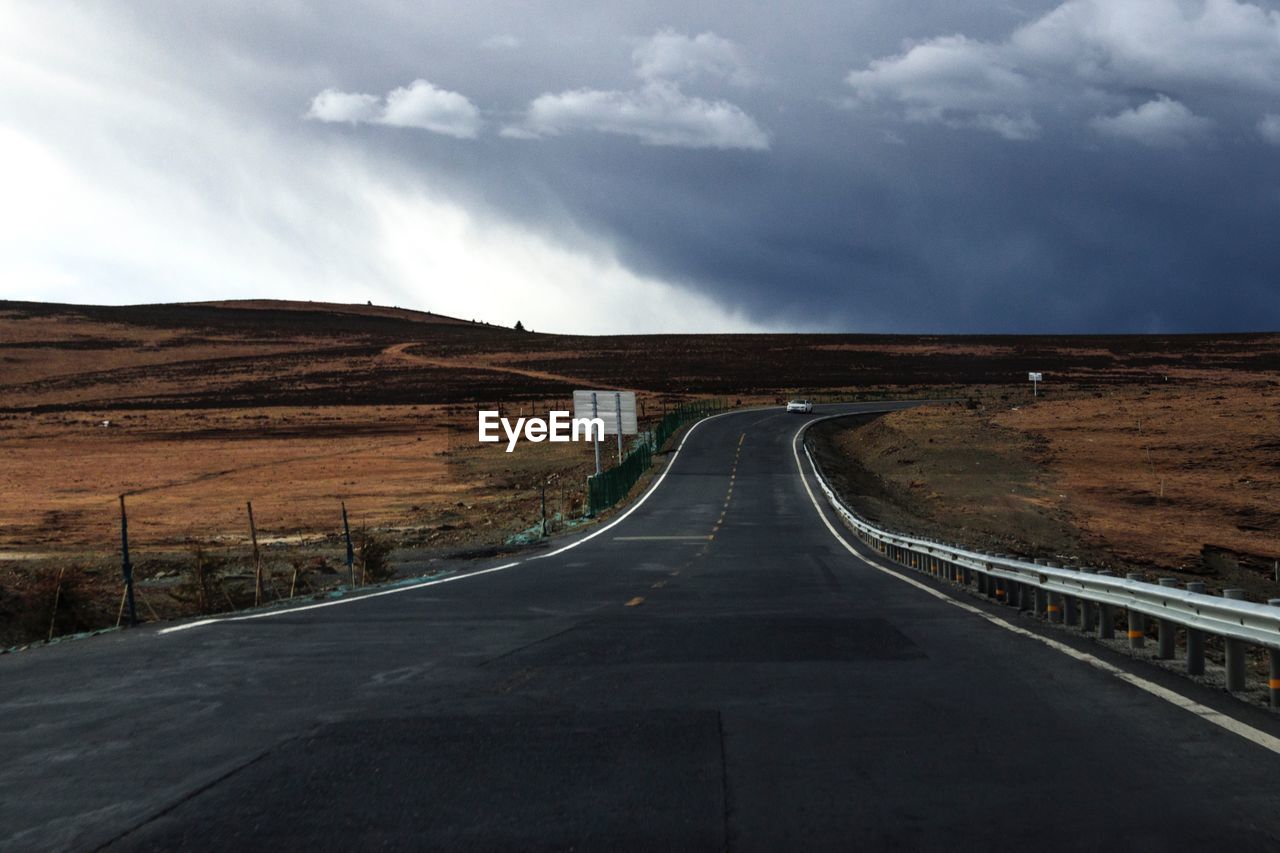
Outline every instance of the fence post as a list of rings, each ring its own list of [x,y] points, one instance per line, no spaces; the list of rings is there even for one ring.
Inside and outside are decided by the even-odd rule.
[[[1195,628],[1188,626],[1187,631],[1187,655],[1186,670],[1189,675],[1203,675],[1205,669],[1204,646],[1204,636],[1203,632]],[[1190,592],[1198,594],[1204,594],[1206,590],[1204,582],[1193,581],[1186,584],[1186,589]]]
[[[129,623],[131,627],[136,627],[137,623],[134,592],[133,569],[129,553],[127,519],[125,504],[125,497],[122,493],[119,497],[121,520],[122,569],[129,616]]]
[[[255,607],[260,605],[262,596],[262,584],[261,561],[251,501],[246,502],[251,535],[255,582]]]
[[[1224,644],[1226,652],[1226,686],[1228,691],[1235,692],[1243,690],[1245,686],[1245,651],[1243,641],[1224,637]],[[1222,590],[1224,598],[1235,600],[1245,600],[1245,590],[1236,588]]]
[[[1268,648],[1269,660],[1269,688],[1270,704],[1273,709],[1280,708],[1280,649]],[[1272,606],[1280,606],[1280,598],[1268,599],[1268,604]]]
[[[1176,625],[1170,619],[1158,619],[1158,649],[1157,658],[1163,660],[1173,659],[1175,652]],[[1159,578],[1160,587],[1176,587],[1178,582],[1176,578]]]
[[[354,588],[355,584],[354,567],[354,552],[349,527],[347,512],[344,500],[341,504],[342,510],[342,516],[346,550],[346,558],[349,574],[349,580],[350,586]]]
[[[1140,613],[1128,607],[1128,635],[1130,648],[1136,649],[1145,646],[1145,617]],[[1126,573],[1126,579],[1134,581],[1141,581],[1144,577],[1138,573]]]

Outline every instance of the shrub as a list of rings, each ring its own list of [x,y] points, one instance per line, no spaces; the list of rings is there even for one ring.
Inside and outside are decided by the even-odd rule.
[[[213,613],[220,609],[225,595],[221,595],[221,583],[217,573],[223,568],[223,560],[208,555],[201,547],[193,550],[193,566],[183,583],[174,592],[174,598],[191,607],[201,614]]]
[[[379,582],[392,579],[396,575],[389,558],[393,550],[392,544],[385,538],[363,528],[357,534],[357,558],[359,563],[361,583]]]

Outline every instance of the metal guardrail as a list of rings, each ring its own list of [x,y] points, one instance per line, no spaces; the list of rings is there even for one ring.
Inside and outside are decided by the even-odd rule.
[[[805,453],[830,506],[865,544],[898,562],[961,584],[977,583],[979,592],[1020,609],[1033,610],[1052,621],[1063,622],[1106,638],[1113,636],[1116,609],[1128,611],[1128,636],[1133,647],[1143,646],[1146,634],[1145,616],[1158,620],[1160,659],[1174,657],[1174,625],[1187,629],[1187,663],[1190,674],[1203,674],[1203,634],[1217,635],[1226,641],[1227,689],[1244,689],[1245,671],[1242,642],[1270,650],[1270,690],[1272,707],[1280,706],[1280,599],[1265,604],[1207,594],[1197,590],[1148,583],[1132,577],[1121,578],[1087,568],[1075,569],[972,550],[876,527],[849,508],[830,486],[805,441]]]

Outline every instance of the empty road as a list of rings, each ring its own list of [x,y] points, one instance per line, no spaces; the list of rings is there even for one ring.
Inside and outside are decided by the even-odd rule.
[[[0,849],[458,849],[491,850],[1099,849],[1274,850],[1280,847],[1279,755],[1056,648],[981,617],[988,612],[1039,634],[1037,623],[909,574],[923,589],[854,555],[833,533],[834,517],[814,502],[792,444],[808,416],[750,410],[709,419],[694,427],[660,483],[623,519],[508,562],[477,563],[459,571],[483,573],[336,604],[166,631],[156,626],[0,657]],[[1276,735],[1271,715],[1048,628],[1044,632]],[[812,417],[873,407],[823,407]]]

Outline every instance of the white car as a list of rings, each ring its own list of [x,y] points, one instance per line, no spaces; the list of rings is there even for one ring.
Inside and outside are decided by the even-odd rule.
[[[811,401],[805,400],[792,400],[787,404],[786,411],[789,413],[812,413],[813,409],[813,405]]]

